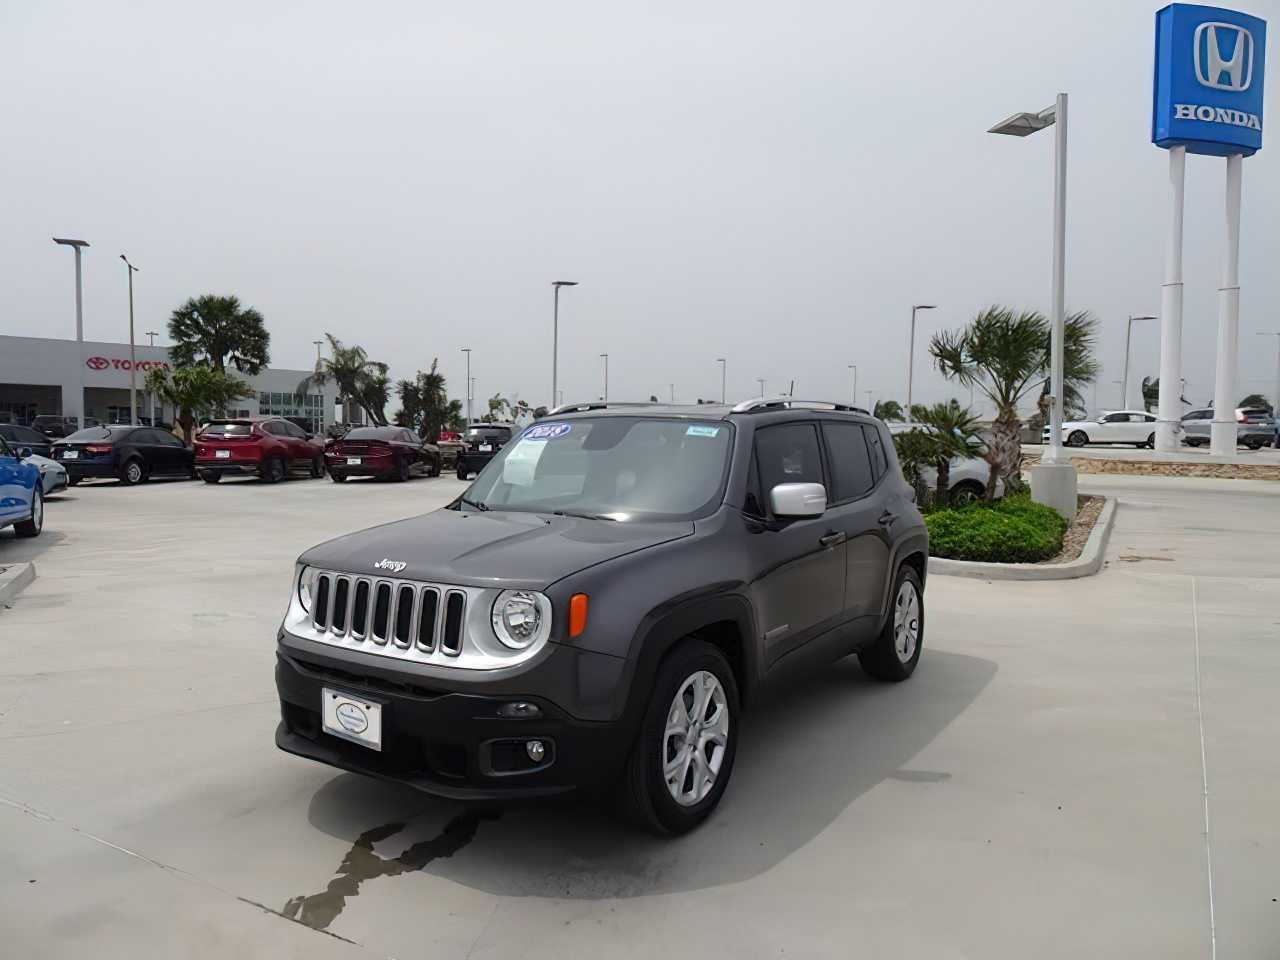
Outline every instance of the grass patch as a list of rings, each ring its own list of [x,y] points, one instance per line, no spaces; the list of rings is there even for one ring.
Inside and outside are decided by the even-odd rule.
[[[933,510],[925,516],[930,538],[930,555],[938,557],[982,562],[1023,563],[1043,561],[1056,556],[1061,550],[1068,522],[1050,507],[1033,502],[1027,494],[1011,495],[992,504],[979,503],[964,507]]]

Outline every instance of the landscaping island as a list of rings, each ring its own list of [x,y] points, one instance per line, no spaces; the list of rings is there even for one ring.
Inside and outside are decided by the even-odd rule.
[[[1070,523],[1050,507],[1033,502],[1027,493],[1018,493],[993,502],[981,501],[961,506],[926,509],[925,519],[929,532],[931,557],[989,563],[1050,563],[1070,561],[1079,556],[1102,509],[1104,497],[1079,496],[1076,518]]]

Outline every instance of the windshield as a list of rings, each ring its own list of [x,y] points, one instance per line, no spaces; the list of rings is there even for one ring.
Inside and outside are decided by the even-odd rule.
[[[351,430],[342,438],[346,440],[394,439],[395,430],[391,428],[369,427],[359,427]]]
[[[591,515],[617,521],[691,519],[718,506],[727,472],[732,428],[724,422],[692,422],[688,420],[603,417],[534,424],[504,449],[483,471],[467,493],[465,508]]]
[[[205,426],[201,432],[201,436],[247,437],[251,435],[252,429],[252,424],[247,422],[211,422]]]
[[[467,438],[473,440],[496,440],[504,442],[510,438],[511,432],[510,427],[485,425],[468,427]]]
[[[133,428],[125,425],[115,427],[93,426],[77,431],[66,437],[64,442],[71,443],[103,440],[110,439],[116,434]]]

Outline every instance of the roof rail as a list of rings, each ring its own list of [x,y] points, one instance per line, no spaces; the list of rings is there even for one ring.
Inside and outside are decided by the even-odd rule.
[[[574,412],[583,412],[606,409],[629,408],[644,408],[658,406],[671,406],[671,404],[665,404],[650,402],[621,402],[588,401],[582,402],[562,404],[548,411],[547,416],[550,416]]]
[[[770,398],[760,397],[740,402],[732,407],[732,413],[743,413],[760,412],[773,409],[827,409],[835,411],[868,414],[867,410],[851,405],[830,401],[797,399],[784,395]]]

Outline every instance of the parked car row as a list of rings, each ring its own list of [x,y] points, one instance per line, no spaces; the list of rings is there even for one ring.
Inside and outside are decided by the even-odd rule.
[[[19,537],[27,538],[38,536],[43,528],[44,512],[44,492],[42,482],[42,472],[29,448],[14,448],[4,437],[0,435],[0,530],[11,525]]]
[[[1129,444],[1139,447],[1154,448],[1157,416],[1146,411],[1124,410],[1103,413],[1093,420],[1066,421],[1062,425],[1063,440],[1067,446],[1076,447],[1098,444]],[[1237,428],[1237,444],[1255,450],[1280,442],[1277,423],[1270,410],[1263,408],[1239,408],[1234,411]],[[1182,443],[1193,447],[1209,445],[1214,414],[1213,408],[1199,408],[1184,414],[1178,427]],[[1042,443],[1049,443],[1049,429],[1047,425],[1042,432]]]

